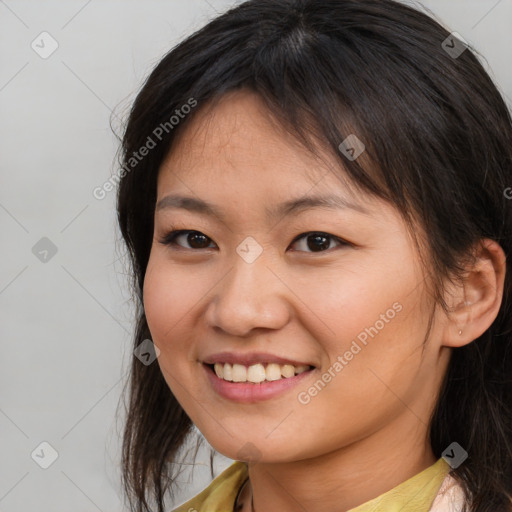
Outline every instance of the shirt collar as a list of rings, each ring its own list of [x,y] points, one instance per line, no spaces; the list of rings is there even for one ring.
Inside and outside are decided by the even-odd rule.
[[[427,512],[430,508],[445,478],[451,469],[449,465],[442,457],[434,464],[385,493],[347,512],[375,512],[379,511],[394,512],[403,512],[407,510],[423,511]]]

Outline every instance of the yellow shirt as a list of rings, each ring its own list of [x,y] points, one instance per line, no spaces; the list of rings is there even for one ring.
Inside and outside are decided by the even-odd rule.
[[[436,463],[387,492],[349,511],[350,512],[375,512],[379,511],[394,512],[405,511],[428,512],[445,478],[449,472],[451,466],[441,457]],[[177,508],[172,512],[233,512],[236,498],[241,487],[248,478],[248,470],[246,464],[239,461],[235,461],[211,482],[209,486],[196,496]]]

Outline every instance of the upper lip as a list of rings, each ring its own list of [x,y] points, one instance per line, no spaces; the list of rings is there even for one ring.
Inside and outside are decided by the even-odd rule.
[[[203,361],[203,363],[208,364],[222,363],[237,364],[249,366],[259,363],[275,363],[281,365],[289,364],[295,366],[315,366],[310,363],[280,357],[272,354],[260,352],[243,353],[221,352],[206,357]]]

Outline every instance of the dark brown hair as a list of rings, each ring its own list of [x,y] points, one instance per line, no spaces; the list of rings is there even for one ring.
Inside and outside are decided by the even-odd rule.
[[[455,440],[470,454],[466,461],[451,472],[468,495],[468,512],[511,511],[512,479],[512,202],[505,191],[512,186],[512,122],[509,110],[497,88],[469,46],[461,48],[457,40],[448,39],[450,32],[427,14],[393,0],[249,0],[219,16],[168,52],[147,78],[130,111],[121,145],[122,169],[117,201],[119,227],[128,252],[138,313],[133,348],[151,337],[142,305],[142,288],[151,247],[158,170],[174,139],[206,104],[211,105],[228,91],[246,87],[258,93],[281,124],[310,148],[314,137],[336,153],[351,183],[392,203],[406,219],[417,218],[427,235],[428,259],[435,299],[443,308],[442,287],[445,278],[461,276],[461,264],[477,241],[487,237],[500,243],[508,259],[504,295],[497,319],[481,337],[453,352],[430,426],[431,445],[437,458]],[[131,364],[122,460],[123,480],[132,511],[149,510],[151,501],[163,512],[166,493],[171,497],[182,448],[192,430],[191,421],[170,391],[157,364],[145,365],[134,356]],[[352,132],[366,145],[365,159],[348,160],[337,147]],[[192,99],[198,104],[175,125],[169,119]],[[157,144],[136,163],[131,160],[150,137]],[[463,51],[457,55],[449,50],[455,46]]]

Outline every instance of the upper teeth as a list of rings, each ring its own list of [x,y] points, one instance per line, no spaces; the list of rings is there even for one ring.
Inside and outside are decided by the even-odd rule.
[[[274,381],[283,378],[288,378],[301,373],[309,369],[308,365],[293,366],[289,364],[281,365],[273,363],[269,363],[266,367],[260,363],[252,365],[248,367],[240,364],[219,363],[215,363],[214,368],[216,375],[220,378],[228,381],[239,382],[246,382],[259,383],[265,381]]]

